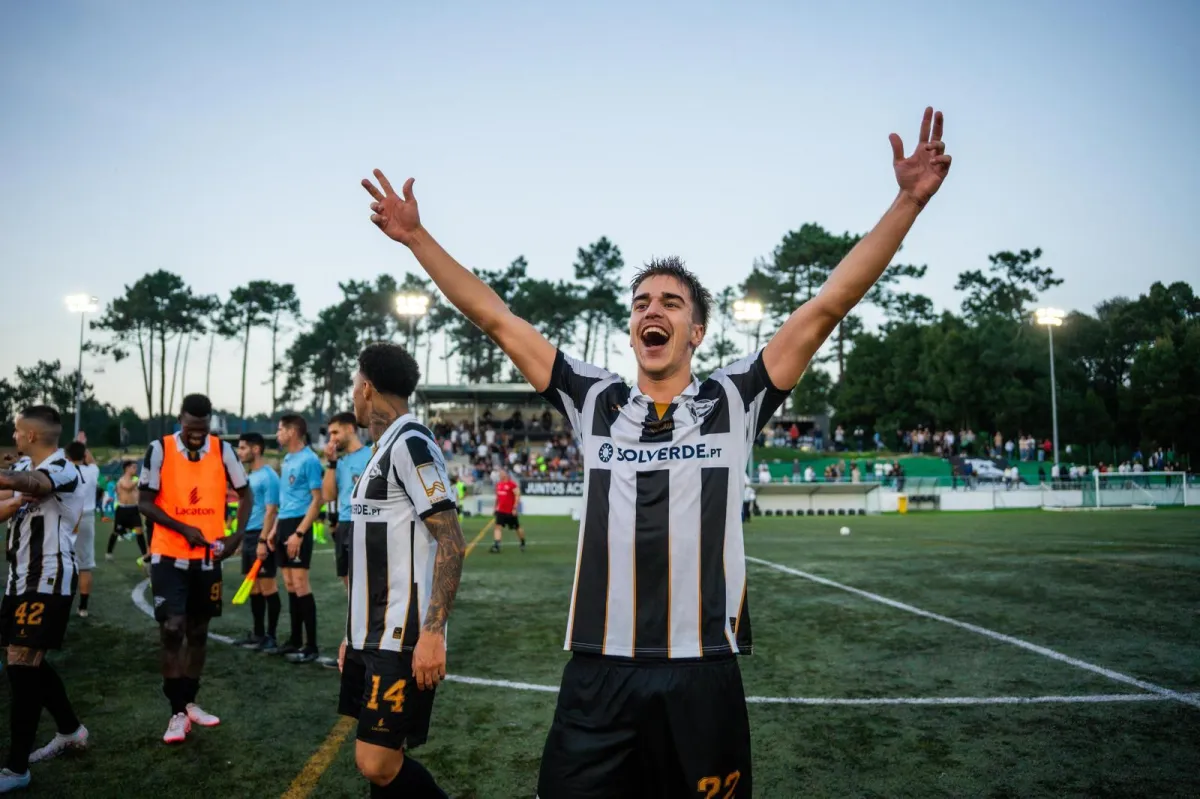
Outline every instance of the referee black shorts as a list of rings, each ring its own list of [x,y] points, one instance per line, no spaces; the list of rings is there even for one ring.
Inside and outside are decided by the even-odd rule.
[[[302,516],[288,519],[279,519],[276,524],[275,553],[278,568],[305,569],[310,569],[313,550],[313,534],[311,530],[303,536],[301,546],[296,558],[290,558],[287,549],[287,540],[295,533],[303,519]]]
[[[739,666],[733,655],[708,660],[639,662],[577,653],[565,666],[552,724],[542,756],[537,792],[540,799],[596,799],[618,797],[669,799],[676,797],[752,797],[751,748],[748,716]]]

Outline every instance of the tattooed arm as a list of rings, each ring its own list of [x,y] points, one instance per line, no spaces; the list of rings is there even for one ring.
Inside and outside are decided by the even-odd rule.
[[[446,675],[445,628],[460,582],[465,546],[465,542],[455,507],[431,514],[423,522],[438,545],[432,580],[430,602],[413,656],[413,671],[419,689],[433,689]]]
[[[23,471],[0,470],[0,490],[20,493],[37,497],[42,497],[51,493],[54,488],[52,480],[48,474],[41,470]]]

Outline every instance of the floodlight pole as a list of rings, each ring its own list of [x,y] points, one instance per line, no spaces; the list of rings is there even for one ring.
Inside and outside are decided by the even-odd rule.
[[[1053,325],[1047,325],[1049,347],[1052,412],[1053,454],[1053,462],[1056,467],[1059,463],[1059,438],[1057,413],[1055,367],[1054,362]]]
[[[86,312],[80,312],[81,319],[78,358],[78,364],[76,380],[74,426],[74,434],[77,439],[81,428],[82,375],[82,365],[83,361],[85,328]]]

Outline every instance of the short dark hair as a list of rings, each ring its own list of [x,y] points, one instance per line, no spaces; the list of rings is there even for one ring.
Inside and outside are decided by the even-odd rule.
[[[137,466],[137,460],[124,460],[121,465],[122,474],[123,473],[128,470],[130,466]]]
[[[419,382],[420,372],[417,362],[402,346],[388,342],[374,342],[363,348],[358,357],[358,367],[363,376],[380,392],[406,399],[410,397]]]
[[[642,282],[654,276],[667,276],[675,278],[687,288],[693,305],[693,320],[707,331],[712,301],[711,294],[700,282],[696,275],[687,268],[682,260],[675,255],[661,259],[653,259],[638,270],[631,283],[631,290],[635,295]]]
[[[69,459],[74,462],[80,462],[86,459],[87,451],[87,447],[83,442],[77,441],[72,441],[65,449],[66,454]]]
[[[265,452],[266,443],[264,437],[260,434],[256,432],[245,432],[240,435],[238,441],[247,443],[251,447],[258,447],[261,452]]]
[[[353,427],[358,427],[357,418],[353,412],[343,412],[337,414],[330,419],[330,425],[336,424],[347,425]]]
[[[307,440],[308,433],[307,430],[307,423],[303,416],[291,412],[280,417],[279,423],[295,431],[298,435]]]
[[[20,416],[24,419],[36,421],[46,425],[52,426],[56,425],[61,426],[61,417],[57,410],[50,406],[46,405],[33,405],[25,408],[20,411]]]
[[[185,396],[182,401],[181,408],[181,414],[185,413],[197,418],[204,418],[209,417],[212,413],[212,404],[210,399],[205,395],[196,393]]]

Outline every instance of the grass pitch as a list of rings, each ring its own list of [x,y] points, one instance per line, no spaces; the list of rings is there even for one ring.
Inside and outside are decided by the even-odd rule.
[[[1200,791],[1200,514],[1191,510],[1093,514],[1012,513],[912,515],[905,517],[756,519],[747,530],[748,573],[757,654],[742,661],[754,735],[755,796],[785,799],[801,796],[1196,796]],[[94,741],[90,752],[33,767],[32,797],[363,797],[368,790],[354,768],[352,736],[335,734],[337,673],[314,666],[295,666],[213,641],[200,695],[201,705],[223,718],[220,728],[195,730],[186,745],[168,748],[159,740],[170,714],[160,689],[156,627],[131,599],[143,577],[134,565],[135,546],[121,542],[116,562],[98,564],[89,620],[72,619],[65,651],[52,656]],[[541,748],[554,706],[554,689],[568,655],[561,650],[574,563],[576,525],[565,519],[525,519],[530,547],[521,554],[510,536],[499,557],[478,546],[468,560],[449,631],[451,673],[498,683],[447,683],[439,689],[429,743],[415,752],[453,797],[533,797]],[[335,654],[346,606],[330,552],[317,553],[312,571],[324,651]],[[237,638],[250,626],[249,609],[227,605],[212,632]],[[227,598],[240,582],[234,559],[225,579]],[[481,518],[463,523],[469,540],[482,527]],[[52,721],[44,716],[38,744],[53,734]],[[109,526],[97,529],[97,549],[103,553]],[[0,713],[8,714],[9,691],[0,688]],[[548,688],[522,691],[500,681]]]

